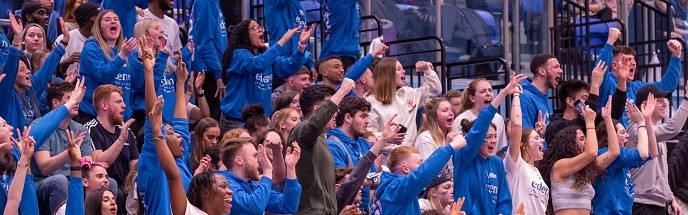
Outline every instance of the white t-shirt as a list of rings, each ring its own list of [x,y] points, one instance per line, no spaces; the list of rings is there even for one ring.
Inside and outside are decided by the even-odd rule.
[[[431,131],[422,131],[418,136],[415,141],[414,145],[418,150],[420,154],[423,158],[424,160],[428,159],[431,154],[436,150],[439,148],[435,143],[430,132]],[[453,170],[453,165],[451,161],[449,161],[446,166],[448,172],[452,172]],[[446,145],[446,143],[442,143],[442,146]]]
[[[421,210],[421,212],[423,212],[434,209],[432,204],[429,199],[421,198],[418,199],[419,203],[419,206]],[[449,214],[451,205],[448,205],[448,206],[443,209],[444,214]]]
[[[201,210],[190,203],[187,198],[187,204],[186,208],[185,215],[207,215],[207,213]]]
[[[498,151],[502,150],[503,147],[507,146],[507,143],[505,131],[505,125],[503,117],[498,113],[492,118],[492,123],[496,125],[497,141],[497,148],[494,150]],[[452,131],[456,132],[460,132],[460,128],[461,120],[465,118],[471,121],[477,119],[477,115],[473,114],[470,110],[466,110],[455,118],[452,125]]]
[[[505,168],[507,180],[512,198],[512,208],[517,209],[522,202],[528,214],[545,214],[546,208],[548,203],[550,191],[548,186],[546,185],[537,168],[525,162],[520,155],[515,164],[510,157],[510,153],[507,152],[503,161]]]
[[[162,19],[151,13],[148,9],[144,9],[144,17],[138,17],[138,21],[145,18],[150,18],[156,20],[166,35],[172,51],[177,51],[182,49],[182,45],[180,37],[179,26],[175,20],[166,15]]]
[[[60,62],[64,61],[75,52],[81,52],[85,43],[87,39],[85,36],[80,33],[78,29],[74,29],[74,30],[69,31],[70,37],[68,44],[65,49],[65,53],[62,57]],[[79,64],[78,62],[70,65],[67,71],[72,71],[79,68]],[[56,42],[61,41],[63,37],[63,35],[59,35],[57,39],[56,38]]]
[[[66,213],[66,203],[62,205],[61,205],[55,213],[55,215],[65,215]]]

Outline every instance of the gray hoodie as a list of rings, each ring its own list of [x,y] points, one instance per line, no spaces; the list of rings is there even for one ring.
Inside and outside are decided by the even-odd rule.
[[[655,205],[665,207],[666,203],[674,199],[674,195],[669,186],[668,181],[667,149],[666,142],[678,134],[688,118],[688,102],[683,101],[672,117],[663,124],[659,124],[655,123],[654,130],[658,144],[659,156],[648,161],[642,166],[636,169],[632,170],[631,174],[635,185],[635,197],[634,202],[644,204]],[[637,138],[638,126],[631,122],[627,130],[630,137],[626,147],[631,148],[637,148]]]

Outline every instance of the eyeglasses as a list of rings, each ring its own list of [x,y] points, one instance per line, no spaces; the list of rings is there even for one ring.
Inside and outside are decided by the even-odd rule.
[[[263,32],[265,29],[259,26],[255,26],[248,29],[256,32]]]

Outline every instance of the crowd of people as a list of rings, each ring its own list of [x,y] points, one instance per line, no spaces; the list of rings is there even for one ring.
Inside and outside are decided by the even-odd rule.
[[[681,214],[687,204],[675,197],[669,182],[669,168],[675,160],[668,160],[667,142],[679,134],[688,117],[688,102],[681,102],[669,118],[669,99],[680,82],[682,44],[674,39],[666,43],[673,56],[661,81],[651,84],[633,78],[637,70],[634,49],[617,43],[621,31],[612,27],[589,82],[561,79],[563,71],[555,55],[537,54],[529,64],[533,77],[514,73],[506,87],[495,94],[489,81],[477,78],[461,91],[451,90],[442,95],[442,84],[433,64],[418,60],[413,71],[423,74],[423,82],[417,89],[406,85],[407,72],[396,58],[382,57],[389,48],[385,43],[375,46],[370,53],[361,57],[358,42],[359,6],[356,0],[325,0],[327,26],[306,25],[303,9],[297,0],[265,0],[266,27],[253,20],[242,20],[228,32],[217,0],[194,0],[191,16],[191,40],[182,46],[178,24],[165,14],[173,8],[171,0],[104,1],[100,6],[85,0],[66,0],[64,16],[56,15],[52,0],[26,0],[18,13],[9,12],[10,30],[0,35],[0,98],[7,99],[0,106],[0,208],[4,214],[346,214]],[[311,36],[319,26],[328,32],[317,62],[309,46]],[[555,89],[562,110],[554,111],[547,92]],[[500,116],[498,109],[509,99],[509,116]]]

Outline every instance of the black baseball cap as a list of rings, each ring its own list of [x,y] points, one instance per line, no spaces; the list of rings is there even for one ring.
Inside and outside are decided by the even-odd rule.
[[[660,90],[657,86],[653,85],[645,85],[639,89],[636,95],[635,105],[639,107],[641,106],[642,102],[646,101],[649,94],[653,94],[656,98],[665,98],[670,99],[672,95],[671,96],[671,92]]]

